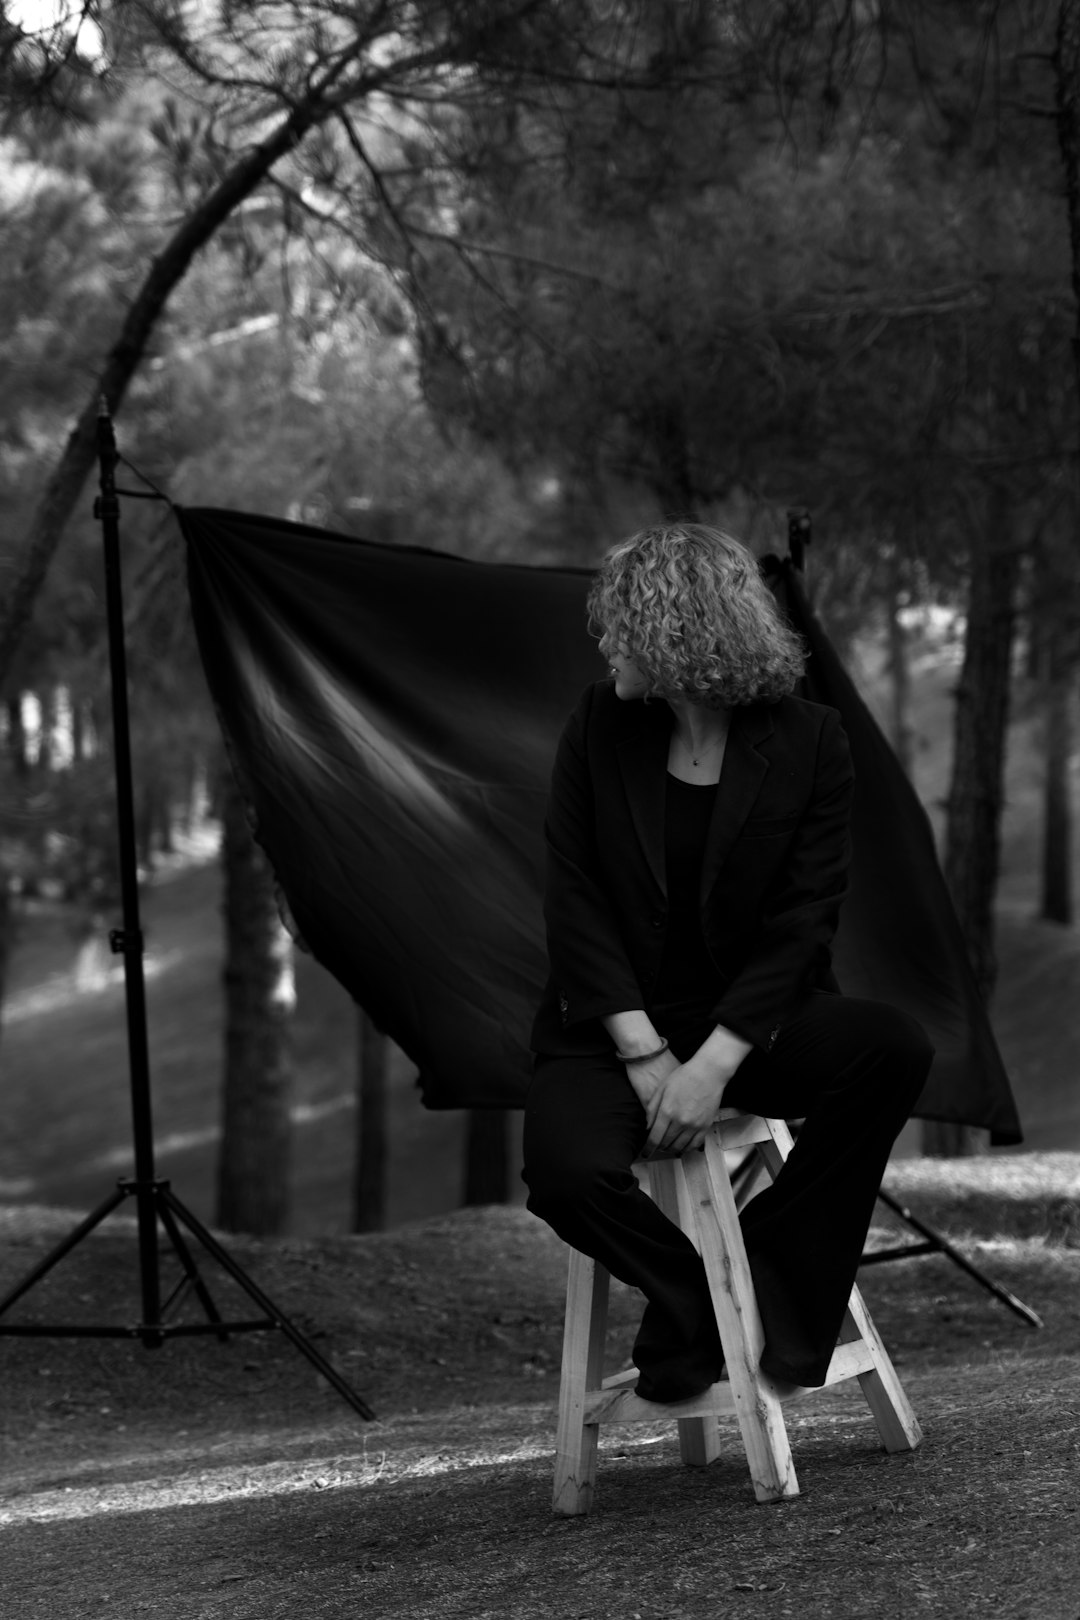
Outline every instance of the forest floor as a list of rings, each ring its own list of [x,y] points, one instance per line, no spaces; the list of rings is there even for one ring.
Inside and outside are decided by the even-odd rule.
[[[233,1254],[376,1410],[375,1422],[361,1422],[280,1333],[174,1339],[161,1351],[109,1340],[0,1338],[0,1608],[5,1620],[81,1620],[149,1614],[175,1620],[294,1620],[307,1616],[469,1620],[788,1620],[992,1616],[1010,1620],[1080,1620],[1080,1154],[979,1159],[961,1167],[917,1160],[889,1171],[894,1192],[949,1228],[967,1257],[1040,1313],[1046,1325],[1034,1330],[940,1255],[863,1269],[862,1287],[926,1432],[918,1452],[887,1457],[855,1383],[814,1394],[786,1408],[802,1496],[771,1508],[756,1505],[733,1423],[724,1420],[722,1457],[706,1471],[682,1469],[671,1422],[603,1431],[596,1509],[587,1519],[555,1520],[549,1506],[566,1251],[543,1226],[518,1208],[467,1210],[375,1235],[272,1242],[228,1239]],[[11,1312],[23,1321],[131,1321],[137,1317],[136,1235],[130,1219],[112,1217]],[[71,1223],[60,1210],[9,1206],[0,1210],[0,1288],[15,1281]],[[614,1296],[611,1365],[624,1363],[641,1302],[621,1286]],[[222,1309],[251,1315],[211,1263],[204,1272]]]

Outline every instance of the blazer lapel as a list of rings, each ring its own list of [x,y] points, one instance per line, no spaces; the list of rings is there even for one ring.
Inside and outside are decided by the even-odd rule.
[[[666,774],[672,715],[666,704],[645,705],[641,730],[617,744],[618,759],[635,829],[653,875],[662,893],[666,895],[665,828]]]
[[[705,904],[736,838],[754,805],[769,766],[769,759],[758,748],[771,737],[774,728],[770,709],[765,703],[734,709],[725,750],[718,790],[707,837],[702,869],[701,903]]]

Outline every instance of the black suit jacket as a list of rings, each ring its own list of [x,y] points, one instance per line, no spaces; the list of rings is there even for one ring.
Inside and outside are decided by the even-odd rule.
[[[704,940],[717,971],[718,997],[710,1017],[767,1051],[786,1017],[812,987],[834,989],[830,945],[846,886],[850,847],[848,826],[854,779],[847,742],[835,710],[788,696],[774,704],[756,704],[734,710],[702,867],[701,912]],[[559,740],[545,827],[549,863],[545,907],[551,974],[533,1027],[532,1050],[558,1056],[611,1050],[601,1016],[634,1007],[648,1007],[663,953],[667,922],[664,841],[667,754],[674,715],[665,701],[621,701],[609,679],[587,688]]]

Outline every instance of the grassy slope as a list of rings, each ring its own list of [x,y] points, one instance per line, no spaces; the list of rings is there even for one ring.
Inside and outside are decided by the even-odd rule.
[[[122,982],[29,1011],[26,997],[49,987],[72,961],[73,945],[64,916],[55,910],[28,919],[13,976],[10,1019],[0,1044],[5,1129],[0,1136],[0,1196],[79,1207],[95,1203],[130,1166],[125,1014]],[[150,1044],[159,1167],[197,1214],[210,1216],[221,1055],[219,879],[212,864],[194,868],[150,888],[145,896]],[[298,963],[298,1015],[295,1035],[297,1124],[293,1168],[296,1233],[347,1229],[354,1111],[355,1016],[350,999],[318,965],[301,956]],[[463,1115],[422,1110],[407,1063],[397,1055],[392,1080],[390,1221],[395,1224],[455,1207],[459,1200]]]

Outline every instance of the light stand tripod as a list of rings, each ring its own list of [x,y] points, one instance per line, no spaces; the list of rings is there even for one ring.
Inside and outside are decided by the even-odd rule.
[[[116,1190],[80,1223],[0,1301],[0,1334],[33,1337],[101,1337],[138,1338],[146,1348],[160,1348],[169,1336],[213,1334],[224,1341],[230,1333],[279,1329],[362,1418],[373,1419],[373,1412],[172,1191],[170,1182],[155,1175],[142,935],[140,923],[119,541],[119,504],[115,478],[118,456],[111,418],[103,398],[98,421],[100,492],[94,511],[102,525],[110,670],[123,928],[109,932],[112,951],[123,955],[135,1169],[134,1178],[120,1178]],[[129,1197],[136,1203],[142,1319],[132,1324],[14,1324],[2,1320],[6,1312]],[[221,1266],[263,1313],[258,1319],[226,1322],[218,1312],[182,1227]],[[157,1226],[159,1220],[181,1267],[181,1279],[162,1304]],[[165,1318],[193,1291],[207,1320],[183,1323]]]

